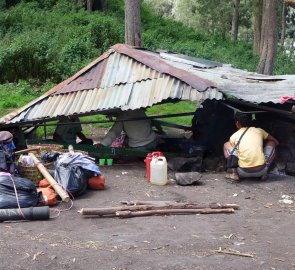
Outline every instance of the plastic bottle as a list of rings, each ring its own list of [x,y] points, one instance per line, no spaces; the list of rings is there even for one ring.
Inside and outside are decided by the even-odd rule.
[[[167,172],[167,162],[165,157],[163,156],[154,156],[151,161],[150,166],[150,181],[152,184],[159,185],[166,185],[168,181]]]

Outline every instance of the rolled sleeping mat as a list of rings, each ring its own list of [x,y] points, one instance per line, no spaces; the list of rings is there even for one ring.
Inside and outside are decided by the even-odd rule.
[[[23,208],[17,209],[19,208],[7,209],[0,209],[0,222],[6,221],[21,220],[31,220],[29,221],[36,220],[48,220],[50,216],[50,211],[48,206],[43,206],[41,207],[35,207]]]

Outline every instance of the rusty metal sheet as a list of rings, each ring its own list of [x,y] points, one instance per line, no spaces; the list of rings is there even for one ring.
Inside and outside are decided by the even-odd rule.
[[[182,70],[174,67],[170,65],[159,57],[149,55],[144,53],[144,51],[139,50],[127,45],[122,44],[118,44],[113,46],[112,45],[112,49],[122,54],[124,54],[153,69],[163,74],[167,74],[177,78],[181,80],[199,91],[205,91],[207,88],[214,87],[214,82],[208,80],[198,76],[199,75],[189,73]]]

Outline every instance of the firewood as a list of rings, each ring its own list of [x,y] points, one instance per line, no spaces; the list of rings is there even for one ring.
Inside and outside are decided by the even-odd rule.
[[[150,206],[142,205],[138,205],[140,206],[133,205],[135,206],[124,206],[116,207],[98,208],[83,208],[79,211],[78,212],[82,215],[96,215],[100,216],[109,215],[115,215],[117,211],[128,211],[147,210],[152,208]]]
[[[127,206],[129,205],[118,207],[96,208],[83,208],[78,212],[82,215],[95,215],[99,216],[110,215],[115,215],[116,212],[125,211],[131,211],[156,210],[167,210],[171,209],[180,210],[184,212],[186,210],[190,211],[188,210],[209,209],[235,209],[232,207],[222,207],[221,205],[217,204],[196,204],[176,203],[178,204],[156,205],[149,204],[147,205],[133,205]]]
[[[124,218],[135,217],[149,216],[156,215],[163,215],[178,214],[176,215],[183,214],[209,214],[230,213],[234,213],[234,209],[233,208],[221,209],[215,209],[206,208],[202,209],[168,209],[156,210],[136,211],[118,211],[116,212],[116,216]]]
[[[122,207],[106,208],[98,209],[100,208],[84,208],[78,211],[81,215],[90,216],[97,216],[112,217],[116,216],[123,217],[144,216],[159,215],[182,214],[205,214],[228,213],[234,213],[234,208],[218,209],[205,208],[201,209],[168,209],[170,208],[165,209],[145,207],[140,207],[135,207],[130,209]]]
[[[196,209],[201,208],[199,209],[205,208],[220,209],[224,208],[228,208],[239,209],[239,205],[235,204],[230,204],[210,203],[204,203],[188,202],[184,202],[164,201],[123,201],[120,203],[127,205],[146,205],[160,207],[168,207],[175,208],[173,207],[182,208],[191,208]]]

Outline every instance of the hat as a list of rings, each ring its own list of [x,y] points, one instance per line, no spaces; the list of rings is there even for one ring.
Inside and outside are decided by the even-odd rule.
[[[0,131],[0,143],[8,143],[12,141],[13,137],[12,133],[11,133],[8,131]]]

